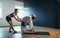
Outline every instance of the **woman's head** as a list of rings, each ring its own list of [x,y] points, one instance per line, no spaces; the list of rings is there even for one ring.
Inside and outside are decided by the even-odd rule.
[[[14,12],[17,13],[18,13],[18,9],[15,9]]]

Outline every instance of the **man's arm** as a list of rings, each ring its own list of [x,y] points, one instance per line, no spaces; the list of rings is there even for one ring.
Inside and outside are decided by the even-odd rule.
[[[33,28],[33,21],[31,15],[30,18],[29,22],[30,21],[29,23],[31,28]]]

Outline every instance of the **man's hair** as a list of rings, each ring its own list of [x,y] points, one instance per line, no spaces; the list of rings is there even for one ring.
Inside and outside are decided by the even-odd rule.
[[[31,15],[33,20],[37,17],[35,16],[37,15],[33,14]]]

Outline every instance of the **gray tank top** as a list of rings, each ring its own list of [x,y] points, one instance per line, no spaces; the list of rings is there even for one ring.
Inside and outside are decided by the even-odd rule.
[[[9,17],[11,17],[9,18],[14,17],[13,14],[15,13],[12,13],[7,16]]]

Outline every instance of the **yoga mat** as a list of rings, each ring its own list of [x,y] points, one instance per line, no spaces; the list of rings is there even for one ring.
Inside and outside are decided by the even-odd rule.
[[[26,33],[22,33],[25,34],[29,34],[40,35],[50,35],[50,33],[48,32],[37,32],[31,33],[33,32],[28,32]]]

